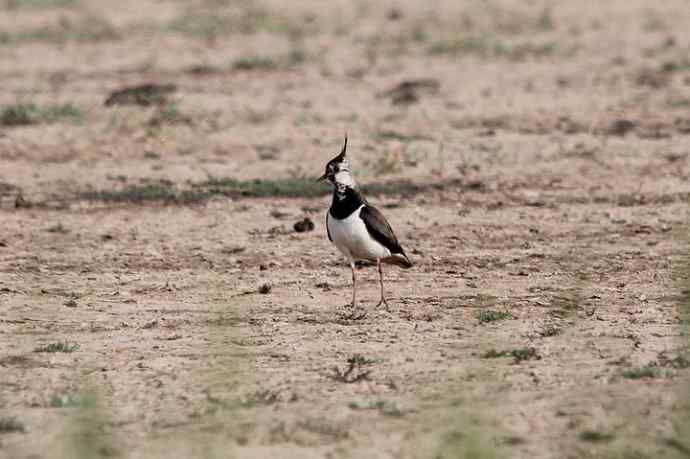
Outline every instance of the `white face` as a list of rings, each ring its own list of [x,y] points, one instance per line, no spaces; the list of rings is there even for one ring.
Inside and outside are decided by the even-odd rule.
[[[340,162],[335,164],[335,171],[332,179],[332,183],[339,185],[354,187],[355,183],[351,173],[349,160],[345,159]]]

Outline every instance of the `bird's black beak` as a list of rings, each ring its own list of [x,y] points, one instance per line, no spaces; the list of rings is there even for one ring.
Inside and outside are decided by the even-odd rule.
[[[328,178],[328,174],[326,173],[325,172],[322,176],[316,179],[316,182],[320,182],[326,180]]]

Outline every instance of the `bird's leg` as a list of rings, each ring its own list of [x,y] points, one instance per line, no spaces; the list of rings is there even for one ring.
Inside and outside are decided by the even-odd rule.
[[[352,273],[353,290],[352,299],[352,310],[349,315],[345,316],[348,320],[361,320],[367,316],[366,309],[358,313],[356,306],[356,279],[355,264],[353,260],[350,264]]]
[[[384,290],[383,277],[382,266],[381,259],[377,260],[377,265],[380,278],[380,287],[381,297],[379,302],[376,307],[382,306],[380,305],[385,305],[386,309],[388,309],[388,304],[386,298],[385,300]]]
[[[356,308],[356,279],[355,264],[353,260],[350,264],[351,269],[352,273],[352,282],[353,286],[352,301],[352,308]]]

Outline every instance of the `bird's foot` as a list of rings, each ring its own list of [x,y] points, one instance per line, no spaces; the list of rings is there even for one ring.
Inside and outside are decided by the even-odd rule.
[[[389,311],[389,305],[387,301],[383,296],[376,306],[378,308],[382,306],[382,305],[384,306],[386,311]]]

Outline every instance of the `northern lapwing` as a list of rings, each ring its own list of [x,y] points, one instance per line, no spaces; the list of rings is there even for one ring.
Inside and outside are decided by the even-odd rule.
[[[401,246],[390,225],[381,212],[367,202],[359,190],[353,178],[350,161],[346,157],[347,135],[345,141],[340,154],[328,162],[324,173],[318,180],[328,180],[334,187],[332,203],[326,217],[326,223],[328,238],[347,258],[351,267],[353,287],[352,306],[356,307],[356,279],[355,262],[364,260],[376,262],[380,278],[381,297],[377,307],[383,305],[388,306],[384,293],[382,263],[397,265],[404,268],[409,268],[413,265]]]

